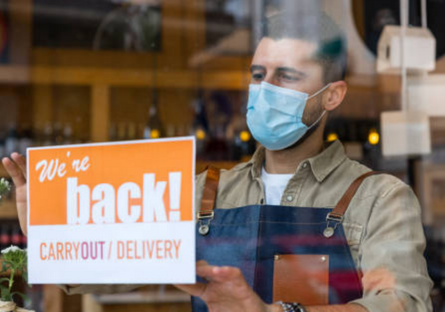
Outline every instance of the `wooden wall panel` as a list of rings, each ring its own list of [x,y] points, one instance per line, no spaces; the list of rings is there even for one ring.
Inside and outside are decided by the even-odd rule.
[[[108,85],[98,84],[94,85],[91,91],[91,101],[90,105],[91,113],[91,142],[104,142],[109,140],[109,126],[110,122],[109,118],[110,112],[110,88]]]
[[[67,125],[71,125],[74,137],[83,141],[88,141],[90,138],[90,123],[91,119],[90,114],[91,88],[88,86],[53,86],[53,102],[52,106],[53,114],[52,124],[59,124],[63,127]]]
[[[32,21],[32,0],[21,0],[19,1],[9,1],[9,8],[11,26],[10,39],[10,47],[11,51],[10,56],[10,61],[12,64],[25,66],[29,64],[31,45]]]
[[[110,121],[113,123],[126,123],[145,124],[148,119],[148,113],[152,98],[152,93],[151,88],[147,87],[143,88],[129,87],[114,87],[110,89]]]
[[[188,130],[191,126],[193,121],[194,115],[192,104],[197,93],[193,90],[170,89],[172,90],[161,90],[160,97],[160,115],[165,127],[174,126],[178,132],[187,132],[181,135],[188,135]]]
[[[201,52],[205,47],[205,0],[189,0],[184,3],[184,29],[187,39],[185,43],[187,51],[187,63],[189,62],[190,58],[197,53]]]
[[[4,92],[0,92],[0,134],[2,137],[6,136],[8,129],[15,123],[18,118],[18,108],[19,106],[17,98],[14,94]]]
[[[38,129],[43,127],[43,125],[49,122],[53,122],[53,107],[52,103],[53,103],[52,85],[34,85],[32,89],[32,96],[34,116],[33,121],[33,126]]]
[[[145,126],[148,121],[149,111],[152,101],[152,92],[151,88],[141,88],[115,87],[111,88],[110,109],[110,121],[113,126],[119,126],[132,124],[136,126],[140,138],[142,134],[141,127]],[[173,89],[163,89],[159,91],[159,117],[164,126],[165,130],[169,132],[174,131],[174,135],[181,134],[188,134],[188,130],[192,124],[194,115],[192,105],[194,99],[196,94],[195,90]]]

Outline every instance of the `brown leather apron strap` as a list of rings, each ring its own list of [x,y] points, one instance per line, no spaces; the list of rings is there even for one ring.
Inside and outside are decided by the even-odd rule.
[[[366,178],[367,178],[374,175],[381,174],[381,172],[371,171],[359,177],[353,182],[330,214],[331,216],[340,218],[344,216],[345,213],[349,206],[352,199],[355,195],[358,189]]]
[[[201,202],[201,208],[198,214],[198,218],[207,217],[213,217],[213,210],[215,206],[217,191],[219,182],[220,174],[220,169],[210,166],[207,169],[207,174],[204,188],[203,195]]]
[[[207,174],[204,188],[203,195],[201,202],[201,208],[197,215],[199,226],[198,230],[200,234],[204,236],[208,234],[210,230],[210,223],[214,216],[214,211],[219,180],[220,176],[220,170],[214,167],[209,166],[207,169]]]
[[[374,175],[381,174],[381,172],[371,171],[357,178],[350,186],[335,207],[327,216],[327,223],[328,221],[327,227],[324,232],[324,234],[327,238],[332,237],[336,228],[339,223],[342,223],[344,216],[350,204],[358,189],[366,178]],[[333,226],[335,227],[330,226],[330,221],[337,223]]]

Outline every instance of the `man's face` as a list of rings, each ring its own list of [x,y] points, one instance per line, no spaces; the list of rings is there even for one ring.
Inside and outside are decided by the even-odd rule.
[[[317,46],[310,42],[294,39],[281,39],[276,41],[267,37],[262,39],[258,46],[254,55],[251,67],[251,84],[258,84],[263,81],[281,87],[307,93],[311,95],[324,87],[323,70],[322,66],[315,60],[311,56],[316,52]],[[322,94],[309,100],[305,109],[303,117],[303,122],[309,126],[317,120],[323,111],[322,102]]]

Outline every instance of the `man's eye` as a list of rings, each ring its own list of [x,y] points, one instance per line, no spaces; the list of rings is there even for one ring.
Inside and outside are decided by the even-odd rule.
[[[256,81],[259,81],[264,79],[264,74],[258,73],[254,74],[252,74],[252,79]]]
[[[300,79],[297,77],[284,74],[280,74],[280,79],[282,79],[290,81],[297,81]]]

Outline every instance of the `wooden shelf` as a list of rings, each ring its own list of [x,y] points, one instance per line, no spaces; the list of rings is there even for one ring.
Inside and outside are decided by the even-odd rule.
[[[153,87],[153,71],[149,69],[119,68],[90,67],[70,66],[43,66],[39,65],[33,66],[28,66],[2,65],[0,68],[0,83],[5,84],[20,84],[67,85],[96,85],[142,87]],[[157,72],[156,87],[161,88],[174,89],[178,88],[195,89],[199,88],[210,89],[243,90],[247,89],[249,83],[250,77],[244,69],[214,70],[204,71],[200,80],[199,74],[196,70],[190,69],[181,69],[171,70],[167,72]]]
[[[138,291],[134,292],[122,294],[100,295],[95,295],[94,297],[99,303],[103,305],[118,304],[138,304],[161,303],[175,303],[190,302],[190,296],[183,292],[179,291],[167,291],[163,293],[159,291]]]
[[[0,178],[3,177],[9,177],[8,173],[7,173],[5,168],[4,167],[0,161]]]
[[[25,84],[29,82],[30,80],[30,73],[29,68],[25,66],[5,65],[1,65],[0,68],[0,83],[5,84],[13,83],[16,84]]]
[[[18,217],[16,205],[15,200],[5,200],[0,203],[0,219],[17,219]]]
[[[95,85],[145,87],[153,87],[153,71],[149,70],[122,69],[62,66],[35,66],[30,69],[30,82],[36,84],[42,84],[51,85],[55,84],[66,85]],[[173,89],[181,88],[192,89],[202,88],[208,89],[243,90],[247,88],[249,81],[249,77],[244,70],[209,71],[202,73],[202,82],[199,78],[197,70],[174,70],[166,72],[161,72],[157,73],[156,87],[160,88]]]

